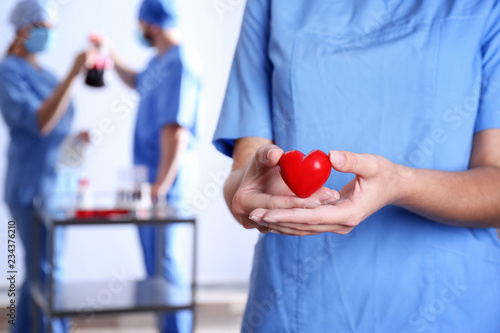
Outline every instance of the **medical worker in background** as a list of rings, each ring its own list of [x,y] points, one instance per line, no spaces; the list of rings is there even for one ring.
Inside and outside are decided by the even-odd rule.
[[[57,178],[56,167],[60,144],[69,132],[74,114],[74,109],[71,103],[72,87],[81,70],[91,62],[92,50],[81,52],[75,59],[69,72],[62,81],[58,81],[55,76],[41,65],[37,59],[39,53],[50,49],[54,35],[54,22],[48,11],[40,1],[31,0],[18,2],[10,16],[10,21],[16,33],[5,57],[0,63],[0,108],[10,134],[5,191],[5,199],[15,222],[20,239],[25,249],[26,278],[17,295],[17,312],[15,325],[11,327],[13,332],[26,333],[31,331],[33,325],[37,328],[37,332],[45,332],[45,328],[49,323],[39,314],[34,315],[30,306],[30,294],[29,287],[32,275],[30,262],[34,238],[38,237],[41,244],[41,278],[45,277],[43,269],[47,264],[43,253],[45,249],[45,230],[40,228],[42,234],[36,235],[32,234],[34,214],[33,199],[41,194],[46,202],[50,201]],[[53,332],[68,332],[67,320],[53,319]],[[88,135],[82,132],[81,138],[88,141]]]
[[[192,183],[190,180],[195,176],[188,161],[197,136],[197,118],[201,88],[201,84],[197,66],[181,44],[178,26],[178,15],[174,2],[167,0],[144,0],[140,6],[138,39],[143,46],[155,48],[156,54],[149,63],[146,69],[139,73],[127,67],[103,36],[94,35],[94,41],[99,44],[107,44],[115,64],[115,68],[119,76],[125,84],[139,92],[140,100],[137,116],[134,141],[134,164],[148,166],[149,181],[152,185],[151,194],[153,201],[166,199],[170,206],[179,206],[185,204]],[[177,286],[188,287],[188,282],[178,269],[179,255],[174,251],[177,226],[169,226],[164,228],[138,227],[148,276],[155,275],[155,247],[156,233],[160,230],[165,233],[166,248],[162,260],[162,272],[169,282]],[[167,314],[160,319],[161,332],[192,332],[192,314],[188,311],[182,311],[175,314]]]

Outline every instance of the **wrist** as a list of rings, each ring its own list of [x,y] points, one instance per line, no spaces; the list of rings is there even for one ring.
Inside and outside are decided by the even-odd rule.
[[[237,191],[241,185],[244,173],[245,168],[241,168],[231,172],[225,182],[223,186],[223,192],[226,203],[231,212],[233,212],[233,199]]]
[[[115,47],[109,47],[107,52],[107,57],[109,57],[113,63],[113,66],[116,71],[117,67],[118,66],[123,66],[122,60],[121,59],[118,54],[114,48]]]
[[[412,193],[412,189],[414,189],[414,185],[416,173],[416,169],[400,164],[396,164],[396,189],[393,202],[392,203],[397,206],[404,206],[408,204],[410,200]]]
[[[73,67],[68,74],[67,78],[70,83],[72,81],[79,75],[80,71],[81,70],[74,68],[76,67]]]

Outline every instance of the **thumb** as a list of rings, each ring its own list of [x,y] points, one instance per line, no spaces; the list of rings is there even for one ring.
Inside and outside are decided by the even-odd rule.
[[[334,169],[340,172],[347,173],[352,173],[360,176],[366,178],[373,176],[377,173],[378,168],[378,164],[377,160],[374,155],[366,154],[358,154],[350,152],[344,151],[338,151],[332,150],[329,154],[330,161]]]
[[[277,166],[280,159],[283,154],[283,150],[278,147],[279,146],[273,145],[266,145],[259,147],[255,155],[255,160],[260,167],[264,166],[272,168]]]

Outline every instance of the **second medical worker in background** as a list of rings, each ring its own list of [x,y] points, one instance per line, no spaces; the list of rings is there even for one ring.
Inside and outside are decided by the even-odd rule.
[[[185,204],[193,176],[190,164],[187,162],[197,136],[197,118],[201,88],[201,82],[195,65],[181,44],[178,26],[178,15],[174,2],[166,0],[146,0],[140,5],[138,39],[144,46],[155,48],[157,54],[153,57],[144,71],[138,73],[126,66],[103,36],[94,35],[94,41],[98,44],[106,44],[115,63],[115,68],[119,76],[126,85],[137,90],[140,96],[134,139],[134,165],[147,165],[149,181],[152,185],[151,193],[153,201],[166,199],[169,206],[177,206]],[[179,271],[179,254],[174,252],[177,226],[164,227],[166,246],[162,263],[163,274],[170,283],[179,286],[187,286],[187,282]],[[148,276],[155,275],[155,244],[157,228],[145,226],[138,227]],[[192,314],[188,310],[162,316],[160,323],[161,332],[192,332]]]

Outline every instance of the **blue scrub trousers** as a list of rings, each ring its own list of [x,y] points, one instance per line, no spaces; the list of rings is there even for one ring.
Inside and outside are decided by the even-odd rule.
[[[161,263],[162,274],[170,284],[180,288],[190,288],[190,282],[182,273],[179,268],[179,261],[182,260],[182,253],[178,253],[176,249],[175,242],[180,240],[179,232],[183,226],[182,224],[172,224],[164,227],[150,226],[143,226],[139,227],[139,234],[144,256],[145,265],[148,277],[154,277],[156,272],[157,253],[155,252],[157,240],[155,232],[160,231],[164,232],[164,238],[165,246]],[[173,313],[169,313],[161,316],[159,319],[160,332],[165,333],[190,333],[194,330],[192,326],[193,318],[192,310],[183,310]],[[183,200],[180,198],[183,196],[174,189],[172,194],[167,195],[167,203],[171,206],[178,207]]]
[[[19,246],[19,239],[25,250],[24,268],[25,270],[25,278],[20,288],[16,288],[16,316],[15,325],[11,327],[11,333],[32,333],[32,324],[37,327],[36,332],[43,333],[48,332],[48,319],[37,309],[36,323],[33,323],[33,306],[30,294],[30,283],[32,282],[33,268],[31,262],[35,237],[38,237],[39,253],[40,260],[36,268],[38,281],[43,288],[47,273],[48,263],[46,251],[46,239],[47,231],[41,223],[37,228],[39,232],[38,236],[33,234],[34,218],[34,208],[32,205],[24,206],[13,204],[8,204],[9,209],[13,218],[16,223],[16,245]],[[69,320],[56,318],[52,320],[53,329],[53,333],[62,333],[69,332]],[[55,250],[54,274],[56,278],[61,274],[59,261],[60,255],[57,246]],[[56,233],[54,241],[56,245],[62,245],[63,238],[62,229],[59,228]],[[18,273],[20,267],[17,261],[16,263],[18,267]]]
[[[178,224],[174,224],[163,227],[151,226],[143,226],[139,227],[139,234],[143,252],[147,274],[148,278],[156,275],[156,269],[157,253],[155,252],[157,239],[156,238],[156,232],[160,231],[164,233],[165,246],[161,263],[162,274],[170,284],[182,288],[189,288],[189,284],[179,270],[179,256],[175,249],[175,241],[180,239],[176,236],[183,226]],[[163,315],[159,318],[160,331],[163,333],[188,333],[192,332],[192,312],[189,310],[183,310],[175,313],[171,313]]]

